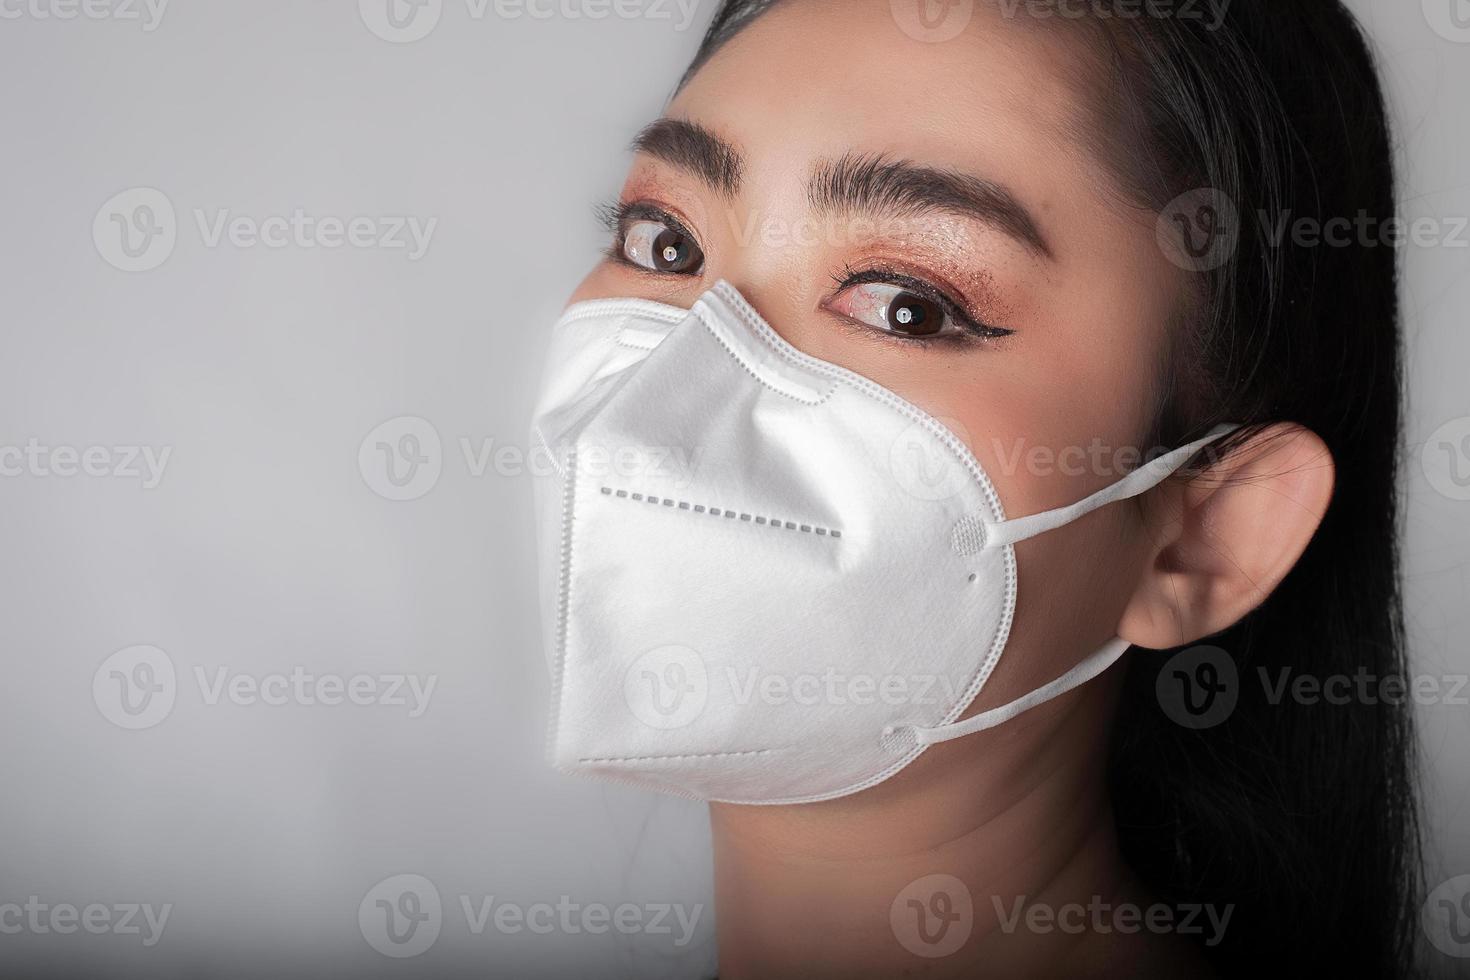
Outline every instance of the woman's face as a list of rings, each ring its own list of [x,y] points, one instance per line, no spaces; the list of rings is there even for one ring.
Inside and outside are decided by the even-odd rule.
[[[1180,300],[1183,281],[1156,244],[1153,214],[1122,206],[1101,163],[1084,148],[1090,92],[1078,90],[1085,52],[1078,37],[1018,14],[1010,18],[982,3],[961,36],[937,44],[908,35],[889,0],[802,0],[779,4],[719,51],[677,96],[663,120],[646,131],[620,198],[621,219],[609,255],[578,288],[573,300],[636,296],[687,307],[721,277],[734,284],[784,338],[804,352],[866,376],[942,419],[970,446],[996,485],[1008,516],[1020,516],[1072,502],[1116,480],[1136,462],[1116,451],[1138,446],[1156,411],[1169,324]],[[1018,546],[1019,602],[1008,651],[973,712],[1052,679],[1112,634],[1146,556],[1136,508],[1116,506]]]

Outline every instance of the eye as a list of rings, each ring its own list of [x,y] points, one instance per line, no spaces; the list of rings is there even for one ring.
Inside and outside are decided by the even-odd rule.
[[[967,314],[960,305],[923,281],[889,270],[871,270],[863,273],[850,273],[839,279],[839,292],[824,304],[830,311],[871,328],[896,337],[921,341],[938,339],[975,337],[992,339],[1010,335],[1013,331],[987,326]]]
[[[931,337],[941,334],[946,326],[946,313],[937,303],[899,287],[885,284],[871,284],[852,287],[838,296],[829,304],[834,311],[858,321],[888,332],[912,337]]]
[[[695,241],[682,227],[674,226],[663,220],[635,220],[628,223],[622,233],[621,257],[636,266],[656,272],[678,274],[697,274],[703,266],[704,255]]]

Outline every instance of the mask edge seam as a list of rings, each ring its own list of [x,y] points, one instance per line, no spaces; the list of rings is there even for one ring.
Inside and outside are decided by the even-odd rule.
[[[553,765],[557,765],[560,723],[564,708],[567,637],[570,605],[573,525],[575,520],[575,481],[577,477],[577,454],[574,447],[568,454],[563,489],[564,499],[562,503],[561,565],[558,587],[556,658],[549,723],[548,742]]]

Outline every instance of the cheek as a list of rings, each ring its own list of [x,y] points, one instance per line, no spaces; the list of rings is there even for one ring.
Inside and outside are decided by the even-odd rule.
[[[1033,442],[1048,416],[1046,390],[1037,388],[1015,388],[1008,380],[1006,362],[1012,355],[1004,350],[979,350],[961,353],[921,353],[900,357],[872,355],[873,364],[853,369],[870,377],[941,421],[970,448],[996,489],[1008,517],[1020,516],[1049,507],[1041,480],[1057,481],[1061,476],[1042,477]],[[1079,488],[1087,485],[1084,479],[1074,479]]]
[[[1140,535],[1129,529],[1136,520],[1123,504],[1101,510],[1076,523],[1016,545],[1019,595],[1007,647],[988,686],[983,705],[995,706],[1060,676],[1095,644],[1099,646],[1115,635],[1140,572],[1140,554],[1134,545]]]
[[[1102,629],[1113,629],[1134,586],[1143,549],[1139,548],[1142,528],[1132,504],[1126,501],[1100,510],[1073,523],[1016,545],[1019,582],[1018,622],[1027,628],[1021,635],[1029,635],[1029,630],[1055,629],[1076,636],[1080,627],[1109,620]]]

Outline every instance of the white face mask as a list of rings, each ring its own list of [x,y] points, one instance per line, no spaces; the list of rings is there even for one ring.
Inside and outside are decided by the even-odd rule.
[[[1119,482],[1070,507],[1007,521],[992,483],[968,448],[943,424],[884,388],[854,373],[805,355],[778,336],[727,282],[719,282],[690,311],[643,300],[592,301],[571,306],[555,328],[532,438],[553,457],[558,474],[537,481],[544,625],[553,681],[551,758],[560,769],[608,776],[704,800],[768,804],[829,800],[876,785],[904,768],[931,744],[995,726],[1102,673],[1128,646],[1116,639],[1053,682],[995,710],[957,722],[983,688],[1005,647],[1016,603],[1017,577],[1013,544],[1155,486],[1231,426],[1144,465]]]

